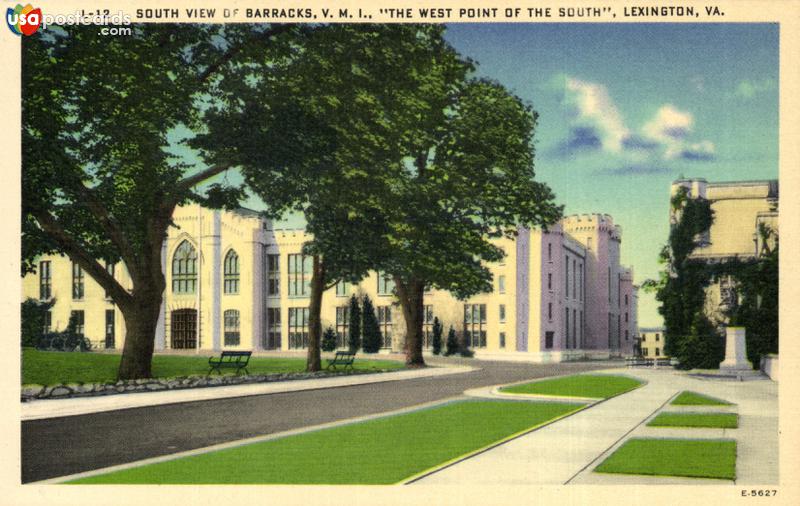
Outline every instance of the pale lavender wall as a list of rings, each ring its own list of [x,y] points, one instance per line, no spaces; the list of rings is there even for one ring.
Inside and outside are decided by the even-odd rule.
[[[529,312],[531,309],[529,305],[529,285],[531,234],[529,229],[520,228],[516,242],[516,329],[516,351],[528,351],[528,338]]]

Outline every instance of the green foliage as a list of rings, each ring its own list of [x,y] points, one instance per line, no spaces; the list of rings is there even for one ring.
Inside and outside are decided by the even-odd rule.
[[[680,341],[680,345],[676,349],[674,355],[679,361],[678,367],[682,369],[716,369],[723,360],[725,355],[725,340],[701,310],[695,315],[688,335]]]
[[[683,391],[669,404],[676,405],[731,405],[731,403],[723,400],[704,395],[689,391]]]
[[[337,342],[335,330],[330,326],[328,326],[325,331],[322,338],[321,347],[322,351],[330,352],[335,350]]]
[[[459,352],[460,348],[456,331],[452,326],[450,326],[447,337],[446,344],[446,349],[444,355],[449,356],[453,355]]]
[[[21,305],[21,346],[26,347],[35,347],[39,346],[44,332],[44,327],[46,319],[46,314],[52,307],[55,303],[55,300],[42,302],[28,297]]]
[[[349,301],[349,328],[348,343],[349,351],[354,352],[361,348],[362,324],[362,312],[357,297],[353,294]]]
[[[642,382],[631,377],[614,375],[582,374],[544,380],[502,388],[503,392],[523,394],[532,394],[574,397],[599,398],[607,398],[627,392],[641,386]]]
[[[432,351],[434,355],[438,355],[442,352],[442,348],[443,342],[442,343],[443,326],[438,317],[434,317],[433,325],[432,330]]]
[[[369,296],[365,295],[362,303],[363,319],[363,337],[362,348],[365,353],[377,353],[380,349],[382,345],[382,337],[379,325],[372,302]]]
[[[459,343],[459,347],[458,352],[461,357],[470,358],[474,357],[474,351],[469,348],[469,344],[470,344],[465,331],[462,335]]]

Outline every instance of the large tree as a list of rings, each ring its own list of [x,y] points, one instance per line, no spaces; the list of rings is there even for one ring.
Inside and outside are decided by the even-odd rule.
[[[314,257],[309,292],[309,335],[307,370],[320,369],[321,302],[324,291],[340,281],[357,282],[379,263],[386,252],[381,243],[390,231],[381,209],[407,169],[403,161],[404,147],[416,132],[415,125],[430,114],[429,81],[448,82],[436,73],[447,72],[447,66],[435,62],[442,54],[456,61],[442,37],[442,28],[436,25],[327,25],[306,36],[301,46],[293,48],[286,65],[273,66],[266,77],[258,68],[240,67],[236,79],[229,80],[224,92],[226,97],[212,108],[209,132],[197,140],[196,146],[225,144],[229,149],[217,155],[241,165],[247,184],[276,215],[290,209],[303,213],[310,238],[303,252]],[[439,105],[439,115],[447,104]]]
[[[271,53],[279,61],[287,51],[281,41],[302,29],[288,25],[175,25],[149,24],[133,26],[130,37],[97,37],[96,28],[77,26],[52,29],[46,34],[22,39],[22,252],[24,272],[32,270],[35,256],[54,252],[66,254],[108,292],[125,317],[126,337],[118,374],[121,379],[150,377],[156,327],[165,284],[161,262],[161,252],[175,206],[194,200],[212,206],[233,205],[241,195],[240,189],[211,185],[201,194],[196,187],[235,165],[224,157],[176,157],[177,134],[205,129],[205,112],[233,69],[253,61],[256,53],[261,63]],[[121,285],[106,269],[101,260],[124,262],[133,284],[130,288]],[[208,145],[204,154],[226,149],[224,145]]]
[[[490,241],[495,238],[516,236],[519,227],[546,227],[561,217],[561,207],[553,203],[553,194],[546,185],[535,180],[533,139],[537,116],[531,107],[496,82],[472,78],[459,72],[442,74],[445,80],[428,90],[424,99],[430,104],[432,123],[422,122],[405,145],[408,168],[401,183],[394,186],[392,199],[382,208],[390,231],[384,244],[382,269],[393,275],[406,325],[406,362],[410,365],[424,365],[422,351],[424,292],[428,286],[450,291],[460,298],[493,290],[493,279],[486,263],[500,260],[505,254]]]

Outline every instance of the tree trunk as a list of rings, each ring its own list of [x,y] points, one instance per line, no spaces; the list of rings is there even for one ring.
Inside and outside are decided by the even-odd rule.
[[[406,365],[412,367],[425,367],[425,362],[422,354],[423,336],[424,296],[425,281],[414,277],[404,280],[399,277],[395,277],[395,282],[406,325],[406,335],[404,348],[406,356]]]
[[[118,379],[123,380],[151,378],[151,365],[154,348],[155,335],[162,298],[163,290],[149,290],[133,297],[133,303],[129,306],[120,306],[126,326],[126,335],[118,373]]]
[[[309,333],[306,371],[311,372],[319,371],[321,368],[321,361],[320,346],[322,330],[321,321],[321,309],[326,277],[324,264],[319,255],[314,255],[313,260],[313,272],[310,284],[311,295],[309,309]]]

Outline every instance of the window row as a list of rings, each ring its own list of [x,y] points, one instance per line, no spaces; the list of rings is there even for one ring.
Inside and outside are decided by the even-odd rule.
[[[176,294],[195,294],[198,280],[197,271],[197,251],[188,241],[184,240],[175,251],[172,261],[172,291]],[[228,294],[238,294],[240,287],[240,264],[238,254],[233,250],[228,250],[223,262],[223,293]]]

